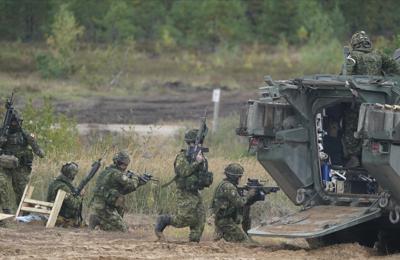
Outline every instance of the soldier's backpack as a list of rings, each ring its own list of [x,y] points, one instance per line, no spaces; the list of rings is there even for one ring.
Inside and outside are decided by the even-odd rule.
[[[206,188],[206,187],[210,187],[213,181],[213,173],[209,171],[200,171],[198,175],[198,185],[200,190]]]
[[[12,155],[7,155],[3,154],[1,155],[0,156],[0,167],[8,169],[14,169],[18,167],[19,166],[19,162],[18,158]]]

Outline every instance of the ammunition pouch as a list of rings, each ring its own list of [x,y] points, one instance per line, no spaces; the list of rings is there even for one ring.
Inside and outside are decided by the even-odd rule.
[[[200,171],[198,175],[198,185],[200,190],[206,188],[206,187],[210,187],[213,182],[213,173],[208,171]]]
[[[105,201],[108,206],[115,207],[118,202],[117,201],[121,196],[121,195],[117,190],[113,189],[108,192],[105,197]]]
[[[12,155],[8,155],[2,154],[4,155],[0,155],[0,167],[7,169],[14,169],[18,167],[19,167],[19,162],[18,158]]]
[[[31,167],[32,165],[33,159],[33,155],[32,151],[27,151],[23,153],[19,156],[20,160],[20,165],[22,166],[26,166]]]

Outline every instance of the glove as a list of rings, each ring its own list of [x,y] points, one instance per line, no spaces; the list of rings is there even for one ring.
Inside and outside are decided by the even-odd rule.
[[[201,150],[196,156],[196,161],[199,163],[203,162],[205,159],[202,153],[201,154]]]
[[[145,174],[144,174],[140,176],[139,179],[139,185],[144,185],[151,180],[151,175]]]

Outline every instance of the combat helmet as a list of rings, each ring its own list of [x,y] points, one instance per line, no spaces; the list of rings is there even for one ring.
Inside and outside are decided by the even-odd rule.
[[[243,175],[244,171],[244,169],[240,164],[236,163],[231,163],[224,169],[224,173],[227,177],[230,180],[237,184],[239,180]]]
[[[363,51],[364,52],[368,52],[372,50],[372,43],[369,38],[365,31],[360,31],[355,33],[354,33],[351,39],[351,41],[350,43],[353,50]]]
[[[61,169],[61,173],[65,176],[71,180],[73,180],[77,174],[78,172],[78,164],[74,162],[69,162],[65,164],[64,164]]]
[[[186,143],[194,143],[196,140],[198,133],[199,130],[197,129],[192,129],[188,131],[185,134],[184,139]]]
[[[130,160],[129,154],[125,151],[120,151],[116,153],[113,158],[113,163],[116,165],[124,164],[129,166]]]

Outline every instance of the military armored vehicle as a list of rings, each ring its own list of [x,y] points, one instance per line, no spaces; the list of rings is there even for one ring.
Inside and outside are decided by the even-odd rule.
[[[269,77],[265,77],[265,86],[261,88],[259,98],[248,101],[241,112],[240,125],[236,130],[238,135],[249,137],[250,146],[256,151],[257,159],[291,201],[302,209],[298,212],[282,217],[279,221],[267,222],[251,229],[248,234],[255,236],[298,238],[305,238],[313,245],[356,241],[365,246],[376,246],[385,252],[399,248],[400,218],[400,78],[335,75],[315,75],[291,80],[275,81]]]

